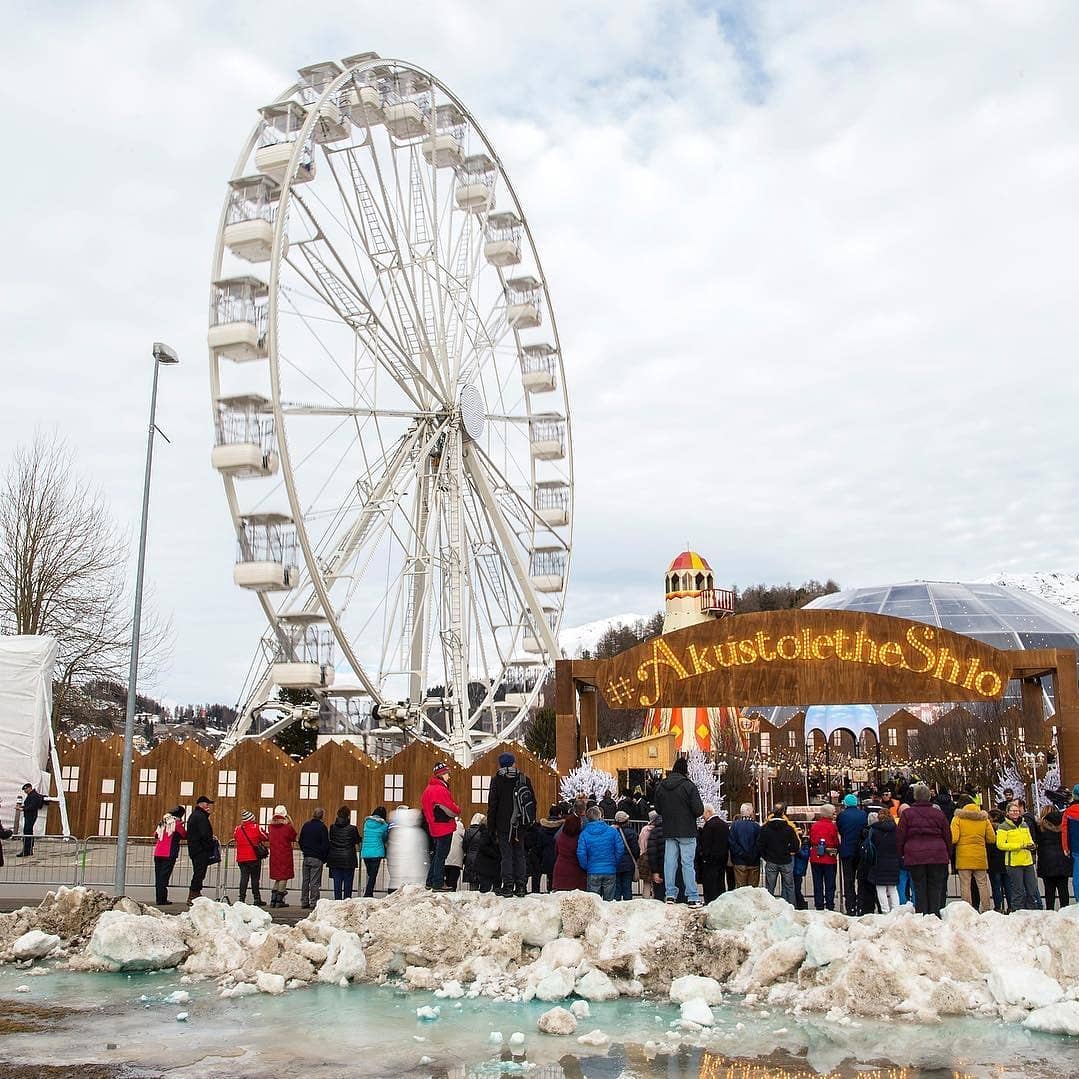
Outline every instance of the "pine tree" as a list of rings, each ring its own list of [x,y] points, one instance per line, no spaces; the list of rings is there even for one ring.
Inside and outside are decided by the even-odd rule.
[[[590,758],[584,757],[578,767],[572,770],[560,781],[560,794],[563,801],[572,802],[579,794],[599,802],[607,792],[612,790],[617,792],[618,786],[616,778],[608,773],[593,767]]]

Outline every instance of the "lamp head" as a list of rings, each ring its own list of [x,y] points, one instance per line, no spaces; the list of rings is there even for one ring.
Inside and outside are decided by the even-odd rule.
[[[175,350],[162,342],[154,342],[152,351],[156,362],[169,365],[174,365],[179,363],[179,358]]]

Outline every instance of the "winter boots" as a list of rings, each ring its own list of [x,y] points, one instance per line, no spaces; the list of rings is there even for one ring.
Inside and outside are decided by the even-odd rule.
[[[518,882],[515,886],[513,892],[514,897],[521,898],[526,897],[528,893],[526,885],[524,882]]]
[[[284,908],[290,906],[284,900],[287,893],[284,891],[277,891],[275,890],[271,892],[271,898],[270,907]]]

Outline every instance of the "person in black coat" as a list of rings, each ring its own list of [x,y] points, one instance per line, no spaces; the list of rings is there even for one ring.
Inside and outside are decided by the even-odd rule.
[[[704,822],[698,834],[697,857],[704,903],[708,904],[725,891],[726,879],[726,870],[729,854],[729,825],[716,813],[712,804],[705,804],[703,812]]]
[[[629,792],[625,792],[621,800],[617,803],[616,812],[624,812],[629,820],[633,820],[636,809],[636,804]]]
[[[868,862],[867,878],[876,888],[877,898],[882,914],[899,908],[898,884],[900,865],[897,843],[897,826],[890,813],[883,811],[869,827],[867,843],[871,840],[871,856],[869,846],[863,844],[862,858]]]
[[[614,899],[619,902],[633,899],[632,885],[640,852],[638,831],[630,824],[630,818],[626,812],[620,811],[615,813],[614,826],[620,833],[623,850],[616,867],[616,874]]]
[[[609,790],[599,802],[598,804],[603,813],[603,819],[613,821],[615,814],[619,808],[614,797],[614,791]]]
[[[201,895],[204,880],[215,846],[213,827],[209,815],[214,801],[206,796],[200,796],[189,816],[186,824],[188,853],[192,863],[192,875],[189,887],[189,903]]]
[[[521,897],[527,894],[526,883],[528,871],[523,840],[523,829],[534,822],[517,820],[516,798],[518,784],[527,786],[531,794],[531,804],[535,806],[534,790],[530,778],[516,768],[516,759],[513,753],[505,752],[498,757],[498,769],[490,782],[486,824],[496,837],[501,856],[501,886],[499,891],[502,896],[516,895]]]
[[[765,889],[773,896],[777,879],[780,883],[782,898],[793,905],[795,904],[795,893],[793,871],[793,857],[800,847],[800,836],[795,827],[785,816],[785,806],[781,805],[776,807],[770,818],[761,827],[757,834],[756,854],[765,864]]]
[[[481,893],[491,892],[500,876],[501,866],[501,856],[497,841],[486,824],[486,817],[478,812],[473,817],[470,825],[463,834],[462,841],[465,857],[463,876],[465,883],[477,887]]]
[[[1068,880],[1072,873],[1072,856],[1063,851],[1061,833],[1062,815],[1059,809],[1051,806],[1042,811],[1035,837],[1037,845],[1037,875],[1042,878],[1047,911],[1054,909],[1054,901],[1059,899],[1059,906],[1062,910],[1069,902]]]
[[[326,863],[332,880],[335,900],[350,899],[352,895],[358,862],[357,850],[361,842],[361,836],[357,827],[351,823],[351,812],[348,806],[341,806],[328,830],[328,849]]]
[[[34,831],[40,810],[45,807],[50,800],[35,789],[31,783],[27,783],[22,786],[23,798],[21,802],[23,826],[23,850],[15,857],[27,857],[32,854],[34,842]]]
[[[553,870],[556,856],[555,838],[562,825],[568,807],[561,803],[550,807],[547,817],[540,819],[530,833],[529,840],[530,845],[529,856],[530,863],[535,863],[532,872],[532,892],[537,893],[541,891],[542,878],[546,878],[546,891],[551,891]]]

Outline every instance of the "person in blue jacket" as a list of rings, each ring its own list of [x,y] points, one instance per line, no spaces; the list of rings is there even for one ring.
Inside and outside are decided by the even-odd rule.
[[[364,897],[373,898],[375,883],[381,863],[386,855],[386,838],[388,831],[387,812],[384,806],[378,806],[365,820],[363,828],[361,850],[360,854],[364,864],[366,875]]]
[[[810,842],[808,834],[802,834],[800,848],[792,857],[792,867],[794,882],[794,900],[795,908],[799,910],[808,909],[808,904],[804,894],[804,882],[808,871],[810,860]]]
[[[615,894],[616,876],[619,862],[625,848],[620,831],[603,819],[603,810],[597,805],[587,810],[587,820],[578,839],[577,850],[577,859],[587,876],[587,890],[601,896],[602,900],[613,901]]]
[[[868,824],[868,813],[859,807],[857,796],[850,792],[843,799],[843,808],[836,818],[836,826],[840,836],[839,858],[841,863],[843,900],[845,912],[851,916],[859,916],[862,912],[859,904],[857,884],[857,872],[861,837]]]

